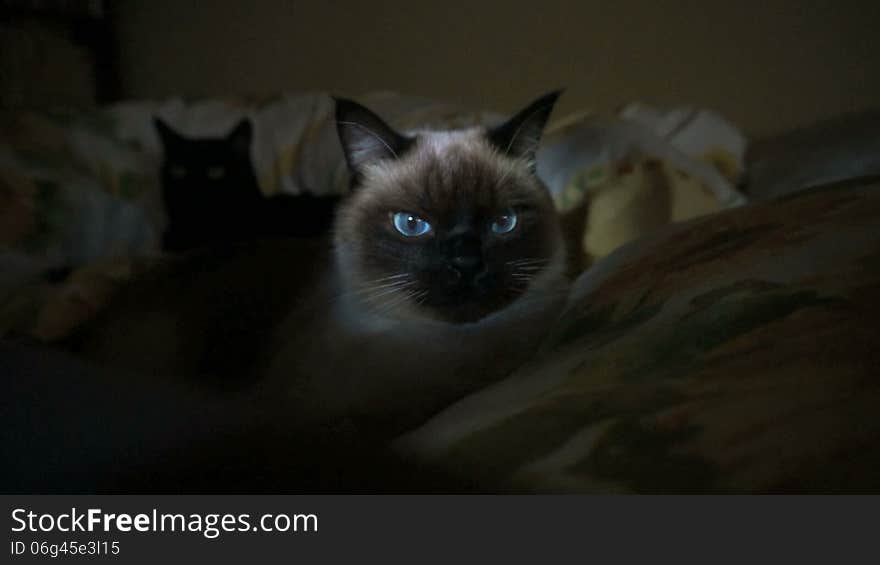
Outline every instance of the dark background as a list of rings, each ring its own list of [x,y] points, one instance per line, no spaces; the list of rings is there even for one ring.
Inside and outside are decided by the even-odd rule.
[[[869,0],[810,2],[795,0],[658,2],[653,0],[589,1],[532,0],[423,2],[411,0],[309,0],[211,1],[143,0],[43,2],[3,1],[1,7],[37,4],[83,6],[104,15],[107,24],[101,66],[116,68],[116,79],[97,86],[85,80],[95,62],[26,19],[5,17],[0,34],[0,101],[7,106],[132,97],[267,95],[285,91],[316,90],[354,95],[371,90],[391,90],[467,103],[478,107],[508,111],[552,88],[569,87],[557,116],[583,109],[607,112],[635,99],[661,104],[692,104],[716,109],[753,135],[770,133],[838,114],[876,106],[880,100],[880,2]]]

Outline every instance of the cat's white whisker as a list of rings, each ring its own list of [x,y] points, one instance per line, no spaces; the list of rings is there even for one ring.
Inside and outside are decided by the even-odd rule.
[[[418,295],[420,291],[400,291],[397,296],[393,296],[391,299],[387,300],[377,307],[377,312],[381,314],[386,314],[392,311],[393,309]]]
[[[404,287],[408,285],[415,284],[414,281],[397,281],[395,282],[370,286],[362,286],[352,292],[356,294],[368,294],[377,291]]]
[[[365,284],[378,283],[384,281],[406,278],[410,276],[408,273],[401,273],[392,275],[364,281]]]
[[[536,265],[534,266],[518,266],[513,269],[514,270],[522,272],[534,272],[542,270],[544,267],[544,265]]]
[[[429,290],[423,290],[418,296],[415,300],[417,304],[417,305],[422,306],[420,305],[424,304],[425,300],[429,294]]]
[[[417,283],[413,281],[400,285],[396,285],[392,287],[379,291],[380,292],[369,293],[365,296],[365,300],[372,301],[383,296],[392,295],[396,293],[402,292],[410,288]]]
[[[540,264],[544,264],[548,262],[548,259],[536,258],[526,258],[522,259],[514,260],[506,262],[507,265],[523,265]]]

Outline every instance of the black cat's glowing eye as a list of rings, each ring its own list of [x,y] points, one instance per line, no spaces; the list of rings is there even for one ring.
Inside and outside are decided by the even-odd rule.
[[[497,216],[490,226],[490,229],[497,234],[505,234],[514,230],[517,225],[517,215],[512,211],[508,211],[503,214]]]
[[[181,179],[187,176],[187,170],[184,166],[175,165],[170,167],[170,173],[171,177],[177,179]]]
[[[224,177],[226,172],[224,166],[215,166],[207,168],[207,177],[213,180],[218,180]]]
[[[398,212],[392,215],[392,222],[396,230],[403,235],[407,237],[414,237],[426,234],[431,229],[431,225],[426,221],[419,217],[409,213],[403,212]]]

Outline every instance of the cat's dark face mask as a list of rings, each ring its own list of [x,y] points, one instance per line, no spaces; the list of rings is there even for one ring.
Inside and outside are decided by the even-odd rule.
[[[563,253],[557,217],[548,192],[534,174],[534,154],[542,129],[557,97],[556,93],[543,97],[505,123],[491,130],[474,129],[455,132],[422,132],[410,137],[399,134],[366,109],[349,101],[336,101],[339,132],[353,178],[353,194],[341,209],[336,228],[337,252],[343,254],[350,286],[369,307],[387,315],[414,315],[456,323],[474,322],[500,310],[561,272]]]
[[[387,252],[366,259],[363,264],[370,272],[385,273],[400,268],[409,275],[398,280],[413,282],[409,287],[400,286],[411,294],[410,300],[428,316],[454,322],[473,322],[505,307],[524,294],[543,272],[554,263],[558,250],[552,227],[552,215],[546,218],[541,215],[553,211],[523,204],[519,206],[483,206],[473,202],[459,203],[458,210],[449,209],[439,214],[425,214],[430,220],[411,221],[412,216],[406,212],[398,222],[407,221],[412,225],[422,221],[431,223],[430,232],[415,238],[392,233],[388,230],[376,229],[374,237]]]

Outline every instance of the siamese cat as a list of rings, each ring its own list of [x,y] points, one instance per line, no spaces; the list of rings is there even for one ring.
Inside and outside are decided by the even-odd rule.
[[[241,243],[168,261],[122,291],[100,317],[68,344],[93,364],[148,376],[151,383],[168,382],[202,394],[209,389],[246,407],[237,430],[259,421],[274,432],[289,431],[292,440],[275,444],[302,454],[295,445],[381,446],[466,395],[501,378],[528,360],[559,314],[567,296],[566,261],[559,220],[549,193],[535,174],[535,154],[544,126],[560,93],[544,95],[498,127],[459,130],[398,132],[365,107],[349,100],[336,99],[337,129],[352,179],[352,191],[339,206],[332,239]]]
[[[168,225],[163,237],[163,249],[172,252],[262,237],[291,237],[314,236],[329,232],[339,197],[333,196],[318,197],[307,193],[296,195],[280,194],[268,197],[261,193],[251,159],[252,127],[248,119],[241,120],[225,137],[194,139],[181,135],[158,118],[154,118],[154,124],[162,145],[164,158],[161,169],[162,198]]]

